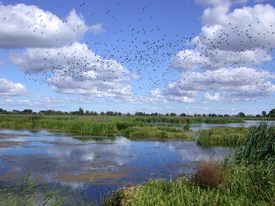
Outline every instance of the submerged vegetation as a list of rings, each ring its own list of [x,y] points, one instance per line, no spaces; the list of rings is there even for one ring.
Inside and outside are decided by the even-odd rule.
[[[92,205],[92,203],[87,203],[85,193],[88,187],[88,185],[83,191],[79,191],[77,196],[73,198],[71,195],[72,190],[69,184],[65,185],[63,189],[50,188],[49,186],[43,183],[41,184],[34,180],[33,181],[31,173],[27,173],[29,174],[20,179],[22,180],[14,187],[6,188],[0,187],[0,205],[12,205],[16,206],[27,205],[53,205],[57,206],[66,204],[67,205]],[[92,177],[95,171],[92,174],[90,181],[92,180]]]
[[[181,179],[170,180],[160,179],[152,179],[142,184],[129,187],[123,187],[116,191],[111,193],[111,196],[105,200],[105,205],[275,205],[275,170],[274,166],[275,160],[275,140],[274,136],[275,126],[268,126],[265,122],[259,125],[250,129],[239,149],[233,156],[228,156],[223,160],[219,162],[212,160],[208,162],[201,163],[194,174]]]

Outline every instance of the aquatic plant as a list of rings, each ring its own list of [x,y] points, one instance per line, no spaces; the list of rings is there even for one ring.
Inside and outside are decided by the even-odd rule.
[[[269,166],[275,167],[274,162],[275,164],[275,127],[274,125],[268,126],[266,122],[262,122],[257,126],[251,127],[251,128],[242,146],[244,146],[236,154],[236,160],[241,163],[250,164],[265,164]]]
[[[202,129],[198,131],[199,137],[197,141],[197,144],[201,146],[212,146],[216,145],[233,146],[237,146],[243,143],[249,130],[249,128],[239,127],[234,128],[232,127],[229,127],[225,128],[220,128]]]
[[[190,131],[190,125],[188,124],[186,124],[183,128],[184,131]]]
[[[70,186],[69,182],[62,190],[54,188],[51,188],[44,183],[41,184],[34,180],[32,180],[32,174],[30,173],[23,177],[20,182],[15,186],[7,188],[0,187],[0,205],[19,205],[17,206],[25,205],[57,205],[55,206],[67,204],[73,205],[76,204],[87,205],[91,205],[94,203],[87,203],[86,195],[80,196],[87,191],[89,183],[92,181],[93,173],[94,175],[95,169],[92,174],[89,182],[84,190],[78,192],[78,196],[76,198],[72,198],[70,194],[72,191],[69,186]]]

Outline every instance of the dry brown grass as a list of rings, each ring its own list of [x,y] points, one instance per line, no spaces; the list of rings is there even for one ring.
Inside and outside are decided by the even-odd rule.
[[[217,186],[217,185],[225,183],[225,173],[226,171],[224,170],[222,165],[218,162],[211,160],[212,161],[204,162],[200,163],[200,164],[195,174],[191,177],[191,181],[195,184],[200,186],[201,188],[205,188],[209,187],[212,188]]]

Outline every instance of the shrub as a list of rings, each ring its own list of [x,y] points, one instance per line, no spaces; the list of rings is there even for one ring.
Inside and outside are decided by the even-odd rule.
[[[185,130],[183,131],[190,131],[190,125],[188,124],[186,124],[183,129]]]
[[[209,187],[211,188],[215,187],[220,184],[224,181],[223,176],[224,178],[222,171],[222,166],[220,163],[213,161],[207,161],[209,162],[205,162],[201,163],[196,172],[191,178],[191,180],[195,185],[199,185],[201,188],[205,188]]]

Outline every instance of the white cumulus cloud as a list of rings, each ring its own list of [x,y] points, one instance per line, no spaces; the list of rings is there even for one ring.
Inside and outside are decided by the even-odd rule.
[[[201,30],[201,33],[193,39],[190,43],[194,48],[181,51],[175,56],[171,58],[171,62],[170,67],[178,69],[187,70],[207,69],[212,70],[219,69],[225,67],[235,67],[239,66],[254,67],[268,61],[272,61],[272,57],[269,53],[275,48],[275,27],[271,26],[275,24],[275,9],[269,4],[266,5],[258,4],[253,7],[245,7],[236,9],[232,12],[228,12],[231,4],[229,1],[212,1],[211,5],[214,5],[213,8],[210,7],[204,10],[201,20],[204,25]]]
[[[1,78],[0,81],[0,97],[18,96],[31,96],[30,94],[25,87],[25,86],[20,83],[15,83],[4,78]]]
[[[76,13],[73,9],[65,19],[61,19],[55,15],[48,11],[44,11],[33,5],[18,4],[16,5],[0,5],[0,29],[0,48],[13,48],[36,47],[45,47],[49,46],[62,45],[75,41],[83,36],[89,29],[82,17],[76,14]],[[100,25],[95,25],[91,27],[92,31],[97,33],[102,31]]]

